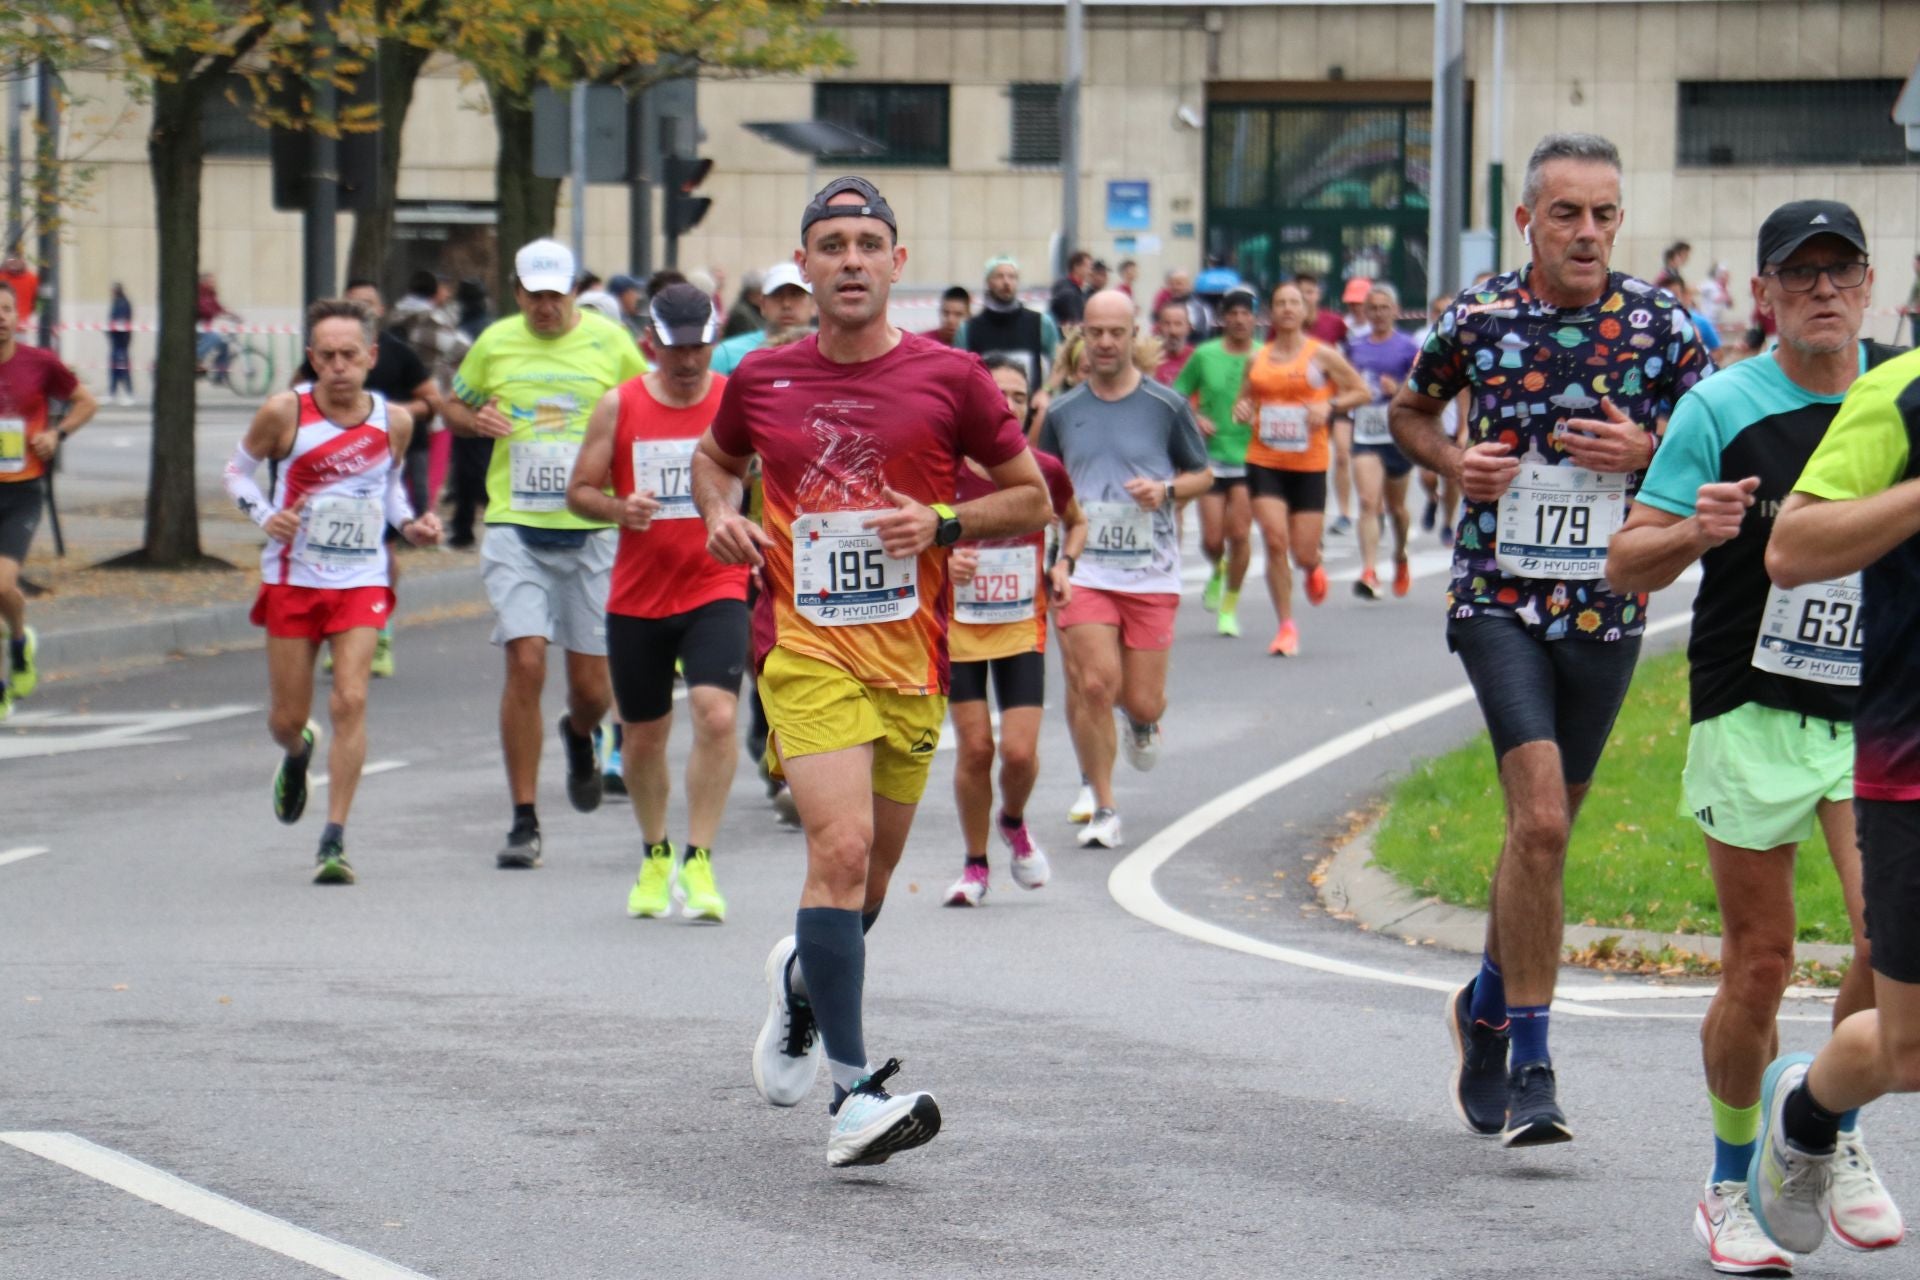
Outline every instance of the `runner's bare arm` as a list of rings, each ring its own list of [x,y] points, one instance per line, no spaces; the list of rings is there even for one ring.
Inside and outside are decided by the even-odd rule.
[[[417,420],[402,404],[390,404],[388,411],[388,434],[391,453],[396,462],[404,459],[409,447]]]
[[[635,531],[644,531],[660,508],[651,496],[636,492],[623,500],[610,493],[620,393],[615,389],[604,394],[591,413],[585,435],[570,478],[567,499],[568,510],[582,518],[616,524]]]
[[[290,450],[297,426],[298,398],[293,392],[281,392],[269,398],[256,413],[245,435],[223,470],[223,486],[243,513],[274,537],[289,537],[298,526],[297,514],[293,515],[289,530],[286,512],[275,512],[267,495],[261,491],[254,475],[262,462],[285,457]]]
[[[1372,401],[1372,394],[1358,372],[1337,348],[1322,345],[1315,354],[1322,371],[1335,383],[1337,391],[1330,404],[1330,412],[1348,412]]]
[[[1428,397],[1406,384],[1395,397],[1389,408],[1389,428],[1398,447],[1413,461],[1460,485],[1468,499],[1475,502],[1495,501],[1505,492],[1519,472],[1519,463],[1505,443],[1487,442],[1463,447],[1448,438],[1441,419],[1448,401]]]
[[[398,403],[397,407],[405,409],[412,417],[417,429],[425,430],[439,410],[441,399],[437,383],[430,377],[416,386],[408,399]]]
[[[1608,398],[1603,396],[1601,406],[1604,417],[1598,419],[1570,418],[1565,421],[1559,438],[1575,465],[1597,472],[1621,474],[1642,471],[1649,466],[1660,435],[1664,432],[1665,422],[1661,419],[1651,431],[1635,423]]]
[[[710,428],[703,436],[692,460],[691,486],[694,503],[708,529],[710,554],[723,563],[762,566],[765,559],[759,547],[773,545],[765,531],[741,514],[744,482],[751,457],[731,455],[717,445]]]
[[[958,505],[955,510],[962,524],[962,536],[968,538],[1011,537],[1043,529],[1052,517],[1052,506],[1044,478],[1031,452],[1024,449],[1013,458],[986,470],[998,489],[995,493]]]
[[[499,411],[497,398],[490,399],[478,409],[451,395],[442,403],[442,414],[449,428],[456,434],[472,437],[503,438],[512,434],[512,423]]]
[[[388,422],[389,443],[395,465],[391,470],[384,504],[387,523],[413,546],[437,545],[443,532],[438,516],[430,510],[424,513],[414,512],[407,490],[404,461],[415,426],[412,415],[402,406],[390,404]]]
[[[1705,552],[1737,536],[1760,480],[1756,476],[1736,482],[1716,482],[1699,487],[1693,516],[1683,517],[1642,502],[1635,504],[1626,524],[1610,539],[1605,574],[1611,588],[1620,593],[1664,590]]]
[[[1913,478],[1869,497],[1832,501],[1799,491],[1790,494],[1775,523],[1765,557],[1766,570],[1775,584],[1786,588],[1843,577],[1859,572],[1920,531],[1920,479]]]

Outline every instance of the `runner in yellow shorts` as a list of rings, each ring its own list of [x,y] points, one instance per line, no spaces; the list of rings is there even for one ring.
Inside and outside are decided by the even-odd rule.
[[[946,549],[961,538],[1012,537],[1042,528],[1050,517],[1047,489],[1015,418],[979,357],[893,328],[887,317],[888,291],[906,263],[894,215],[878,191],[862,178],[841,178],[823,188],[802,214],[799,262],[820,307],[819,336],[747,356],[728,383],[721,406],[694,459],[693,490],[717,559],[759,567],[764,587],[756,607],[754,648],[773,749],[794,795],[807,839],[808,867],[794,934],[776,944],[766,963],[770,1007],[752,1056],[755,1085],[774,1106],[796,1106],[814,1085],[822,1041],[835,1087],[827,1161],[834,1166],[873,1164],[930,1140],[939,1130],[940,1110],[928,1093],[888,1094],[898,1060],[870,1065],[863,1029],[864,934],[874,923],[904,846],[937,744],[948,691]],[[996,491],[951,507],[962,457],[985,468]],[[741,516],[742,480],[757,455],[764,484],[764,528]]]

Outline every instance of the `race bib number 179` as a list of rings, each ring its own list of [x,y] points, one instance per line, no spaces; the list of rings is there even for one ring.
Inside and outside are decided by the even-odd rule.
[[[1624,523],[1627,500],[1627,475],[1599,473],[1578,467],[1523,463],[1512,485],[1499,501],[1496,557],[1499,567],[1508,574],[1529,579],[1595,579],[1603,576],[1609,538]]]

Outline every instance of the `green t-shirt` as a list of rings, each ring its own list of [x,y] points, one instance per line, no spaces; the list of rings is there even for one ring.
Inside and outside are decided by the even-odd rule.
[[[487,481],[487,522],[551,529],[595,529],[609,526],[575,517],[565,506],[566,483],[593,408],[607,391],[645,372],[647,366],[631,336],[622,327],[593,312],[582,310],[577,323],[568,333],[550,338],[533,332],[522,315],[503,318],[485,329],[464,358],[451,384],[454,395],[476,409],[494,398],[516,429],[511,436],[494,441]]]
[[[1222,339],[1209,340],[1196,348],[1174,381],[1174,390],[1191,399],[1197,392],[1199,412],[1211,422],[1215,432],[1205,440],[1215,475],[1243,475],[1251,431],[1248,425],[1233,421],[1233,408],[1242,391],[1246,367],[1255,347],[1251,343],[1247,353],[1235,355],[1227,350]]]

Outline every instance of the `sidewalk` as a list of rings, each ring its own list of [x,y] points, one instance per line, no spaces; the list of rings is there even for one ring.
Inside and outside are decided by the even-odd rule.
[[[23,569],[23,578],[48,590],[28,600],[28,617],[41,637],[40,664],[50,679],[104,673],[127,666],[157,663],[172,657],[262,646],[264,633],[247,618],[259,586],[260,530],[224,505],[214,509],[203,499],[200,510],[202,552],[233,564],[234,569],[151,570],[99,568],[99,563],[140,547],[144,516],[139,502],[92,503],[61,511],[68,555],[56,559],[51,531],[44,522]],[[482,610],[486,602],[475,551],[447,552],[409,548],[401,552],[396,625],[401,629],[431,617]]]
[[[1477,956],[1484,948],[1487,915],[1482,910],[1451,905],[1414,892],[1372,861],[1372,839],[1378,820],[1367,824],[1326,862],[1318,893],[1327,910],[1367,930],[1419,944],[1431,944]],[[1667,947],[1719,960],[1720,938],[1711,935],[1658,933],[1570,924],[1564,928],[1564,946],[1582,951],[1610,938],[1618,940],[1617,950],[1654,954]],[[1798,942],[1795,957],[1836,967],[1850,959],[1853,949],[1840,945]]]

